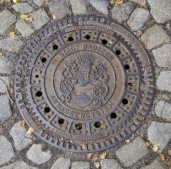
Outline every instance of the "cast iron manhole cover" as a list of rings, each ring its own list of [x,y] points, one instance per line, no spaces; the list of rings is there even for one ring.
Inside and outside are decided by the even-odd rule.
[[[153,100],[154,90],[154,79],[153,70],[150,59],[146,51],[136,37],[122,26],[108,19],[95,16],[78,16],[57,21],[38,32],[31,40],[24,49],[21,56],[16,69],[15,88],[15,94],[19,110],[28,125],[35,128],[35,133],[46,142],[58,148],[76,152],[93,152],[103,150],[111,147],[123,141],[133,134],[143,121],[150,109]]]

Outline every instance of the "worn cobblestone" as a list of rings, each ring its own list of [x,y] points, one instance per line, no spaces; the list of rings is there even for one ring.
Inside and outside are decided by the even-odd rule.
[[[4,34],[7,29],[13,24],[16,22],[16,16],[9,11],[7,10],[3,10],[0,14],[0,24],[1,22],[0,27],[0,34]]]
[[[143,138],[138,137],[136,138],[132,141],[133,142],[128,143],[117,150],[116,151],[115,153],[120,162],[126,167],[129,167],[136,163],[136,162],[149,153],[149,151],[145,143],[142,139]]]

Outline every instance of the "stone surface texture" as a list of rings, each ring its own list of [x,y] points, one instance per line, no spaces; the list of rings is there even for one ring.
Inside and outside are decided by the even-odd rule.
[[[50,20],[47,14],[44,9],[39,9],[39,10],[32,13],[31,14],[30,16],[34,18],[32,22],[33,25],[36,30],[40,29],[40,28],[48,22],[50,21]]]
[[[9,11],[7,10],[3,10],[0,14],[0,24],[1,22],[0,27],[0,34],[4,34],[7,29],[13,24],[16,22],[16,16]]]
[[[23,161],[20,161],[16,162],[4,167],[0,167],[0,169],[37,169],[39,168],[35,167],[29,165]]]
[[[57,15],[57,20],[61,19],[67,16],[67,15],[71,15],[71,11],[70,10],[64,2],[55,2],[57,3],[53,3],[49,9],[52,14]]]
[[[118,162],[119,161],[117,161],[113,159],[104,159],[100,161],[101,167],[101,169],[122,169],[122,168]]]
[[[20,122],[14,124],[14,125],[10,131],[10,135],[11,135],[14,141],[15,148],[19,151],[20,151],[25,148],[29,146],[31,143],[32,145],[33,136],[29,134],[27,134],[25,127],[21,127],[20,124],[21,121],[18,121]]]
[[[70,2],[72,6],[73,13],[76,15],[82,14],[86,14],[87,12],[87,8],[85,2],[85,0],[70,0]]]
[[[168,91],[171,92],[171,71],[161,71],[160,75],[158,77],[156,85],[157,85],[157,89],[164,91]]]
[[[163,23],[167,21],[171,20],[171,1],[169,0],[148,0],[148,2],[151,7],[151,11],[150,11],[153,17],[156,21],[156,22],[161,23]]]
[[[151,164],[141,168],[142,169],[167,169],[167,167],[162,160],[157,158],[157,159],[154,160]]]
[[[148,138],[150,142],[154,145],[157,145],[159,149],[159,150],[157,151],[161,153],[163,149],[167,146],[168,143],[171,138],[171,124],[169,123],[162,123],[154,121],[153,121],[148,129]]]
[[[156,115],[165,119],[166,119],[166,120],[171,122],[171,104],[168,103],[163,100],[162,100],[158,102],[156,108],[155,106],[155,111]]]
[[[21,19],[17,21],[16,25],[16,29],[21,33],[24,38],[29,38],[32,33],[33,35],[34,31],[23,19]]]
[[[6,93],[6,86],[9,86],[9,76],[6,77],[5,76],[0,77],[0,79],[2,79],[4,81],[2,82],[1,80],[0,80],[0,92],[5,94]],[[5,86],[4,83],[7,85]],[[0,72],[1,73],[1,72]],[[4,82],[4,83],[3,82]]]
[[[0,49],[6,50],[10,52],[13,52],[18,53],[19,51],[19,50],[23,44],[23,42],[16,37],[12,38],[14,37],[6,37],[8,38],[1,39],[0,42]]]
[[[28,159],[37,164],[41,164],[47,162],[51,157],[51,152],[49,150],[45,152],[42,151],[42,145],[40,144],[35,144],[33,145],[29,148],[29,149],[26,154]]]
[[[128,0],[139,4],[146,4],[146,0]]]
[[[11,61],[8,59],[6,58],[8,57],[0,56],[0,73],[4,73],[9,74],[11,73],[11,69],[13,65]]]
[[[156,61],[158,65],[158,66],[163,67],[170,67],[171,65],[171,44],[164,44],[163,46],[157,49],[155,49],[152,51]]]
[[[21,13],[22,14],[30,13],[33,12],[33,7],[32,7],[27,3],[18,3],[13,5],[14,10]]]
[[[116,151],[115,153],[120,162],[126,167],[129,167],[136,163],[136,162],[149,153],[149,151],[145,143],[142,139],[141,137],[136,137],[138,138],[135,138],[132,142],[128,143],[117,150]]]
[[[147,48],[147,49],[151,49],[164,43],[168,43],[170,40],[170,39],[166,32],[156,24],[157,25],[155,25],[152,27],[148,29],[147,30],[141,37],[141,39],[144,43]]]
[[[42,0],[33,0],[33,2],[38,6],[40,6],[46,1]]]
[[[11,144],[5,136],[1,135],[0,136],[0,165],[4,164],[10,161],[15,155]]]
[[[120,5],[116,4],[112,10],[112,18],[116,21],[120,23],[124,22],[122,21],[127,21],[129,17],[129,16],[133,10],[134,8],[134,4],[131,2],[126,2],[128,3],[124,3]]]
[[[133,31],[136,31],[140,29],[150,18],[150,14],[147,10],[139,8],[138,8],[136,9],[135,9],[130,18],[128,21],[128,25],[130,26]]]
[[[76,162],[72,162],[71,169],[89,169],[90,167],[90,163],[88,162],[78,161],[74,161]]]
[[[109,3],[105,0],[90,0],[91,5],[97,10],[102,13],[106,15],[108,14],[108,8],[107,10]]]
[[[51,169],[69,169],[69,168],[71,164],[70,159],[68,158],[66,159],[62,157],[60,157],[60,158],[56,160],[56,162],[52,165]]]
[[[12,114],[10,105],[9,104],[9,99],[7,94],[3,95],[1,95],[0,98],[0,104],[1,102],[0,107],[0,122],[2,122],[6,120],[11,117]],[[2,83],[1,81],[0,83]]]

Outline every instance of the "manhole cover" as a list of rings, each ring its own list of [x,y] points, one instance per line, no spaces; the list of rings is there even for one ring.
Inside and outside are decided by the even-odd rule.
[[[46,142],[58,148],[76,152],[93,152],[103,150],[111,147],[123,141],[133,134],[143,121],[150,109],[152,103],[154,92],[154,80],[153,69],[148,54],[134,35],[120,25],[108,19],[95,16],[78,16],[57,21],[38,32],[31,40],[24,49],[16,69],[15,88],[15,94],[19,110],[28,125],[35,128],[35,133]]]

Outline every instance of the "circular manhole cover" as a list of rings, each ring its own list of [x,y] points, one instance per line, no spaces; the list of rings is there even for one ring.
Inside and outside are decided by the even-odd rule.
[[[91,152],[103,150],[111,147],[123,141],[133,134],[143,121],[150,109],[152,103],[154,92],[154,79],[153,70],[149,56],[136,37],[122,26],[108,19],[95,16],[78,16],[57,21],[38,32],[31,40],[24,49],[21,56],[16,69],[15,88],[15,94],[19,110],[28,125],[35,128],[35,133],[45,141],[50,144],[58,148],[76,152]]]

